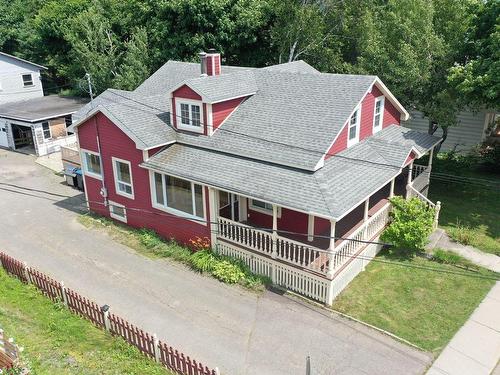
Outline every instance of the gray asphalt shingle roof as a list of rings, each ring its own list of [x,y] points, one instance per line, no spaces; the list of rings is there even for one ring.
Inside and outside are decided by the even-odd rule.
[[[145,162],[142,166],[235,192],[240,194],[320,216],[340,219],[369,196],[386,184],[400,172],[402,164],[397,165],[393,159],[388,163],[386,158],[380,154],[380,144],[387,143],[401,155],[407,155],[415,144],[422,148],[431,147],[440,139],[429,135],[415,132],[399,126],[391,126],[377,133],[377,142],[373,143],[368,139],[328,159],[323,167],[314,173],[295,168],[284,167],[273,163],[250,159],[229,154],[187,145],[175,144],[168,146]]]
[[[14,102],[7,103],[0,105],[0,117],[15,119],[28,122],[36,122],[60,116],[64,116],[76,112],[84,106],[88,101],[87,99],[71,97],[64,97],[56,95],[50,95],[41,97]]]

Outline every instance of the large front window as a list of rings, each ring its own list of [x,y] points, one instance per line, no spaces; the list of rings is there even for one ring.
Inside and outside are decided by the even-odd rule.
[[[158,208],[170,209],[184,213],[197,218],[204,218],[203,199],[203,189],[201,185],[182,179],[175,177],[154,172],[152,184],[153,188],[153,205]]]
[[[262,201],[254,199],[250,199],[250,209],[263,213],[270,215],[273,215],[273,205],[269,203]],[[277,207],[277,217],[281,217],[281,207]]]
[[[113,164],[113,168],[115,180],[115,190],[117,194],[122,195],[129,198],[134,198],[133,191],[132,176],[131,169],[131,165],[129,161],[119,159],[112,157]]]
[[[96,178],[101,178],[101,169],[100,158],[99,154],[89,151],[83,151],[83,158],[84,164],[85,174]]]
[[[203,132],[203,129],[201,121],[202,115],[201,102],[183,100],[182,103],[180,100],[177,106],[178,126],[181,130],[182,129],[199,132]]]

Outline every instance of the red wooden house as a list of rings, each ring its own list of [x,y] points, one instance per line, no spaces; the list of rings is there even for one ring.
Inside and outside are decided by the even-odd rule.
[[[74,126],[80,145],[87,199],[91,210],[133,226],[151,228],[164,237],[186,243],[197,237],[207,237],[216,251],[243,259],[255,272],[270,276],[275,283],[328,304],[378,251],[378,246],[364,242],[376,239],[388,221],[388,198],[396,194],[408,196],[414,195],[432,205],[426,198],[433,148],[439,142],[438,138],[402,127],[399,122],[408,118],[408,113],[377,76],[323,74],[301,61],[257,69],[221,65],[220,53],[201,54],[201,64],[169,61],[133,92],[108,89],[79,113],[80,119]],[[428,152],[431,156],[428,166],[413,163]]]

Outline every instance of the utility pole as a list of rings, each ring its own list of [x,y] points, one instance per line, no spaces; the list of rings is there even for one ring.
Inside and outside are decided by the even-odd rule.
[[[93,108],[93,93],[92,88],[91,77],[89,73],[86,73],[85,76],[87,80],[88,84],[89,92],[90,95],[91,105]]]

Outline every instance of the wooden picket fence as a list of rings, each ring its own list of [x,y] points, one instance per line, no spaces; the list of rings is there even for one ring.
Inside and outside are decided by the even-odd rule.
[[[16,277],[23,282],[35,285],[42,293],[53,301],[63,303],[72,312],[90,321],[99,328],[105,329],[113,335],[122,337],[125,341],[139,349],[145,355],[155,360],[163,365],[168,369],[180,375],[219,375],[218,369],[211,369],[161,341],[157,339],[156,334],[152,335],[133,325],[122,318],[110,313],[107,304],[102,307],[72,290],[65,287],[63,283],[55,280],[20,261],[15,259],[0,251],[0,263],[7,273]]]

